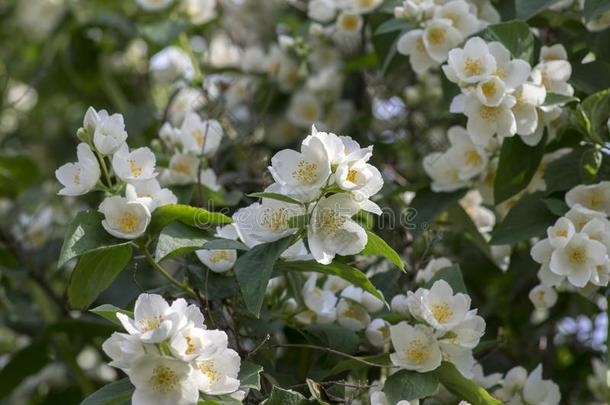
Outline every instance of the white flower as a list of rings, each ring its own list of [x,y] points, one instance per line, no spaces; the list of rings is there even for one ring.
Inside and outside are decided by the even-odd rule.
[[[540,52],[540,61],[563,60],[567,60],[567,52],[565,48],[562,44],[557,44],[550,46],[542,46]]]
[[[202,392],[209,395],[221,395],[235,392],[239,387],[240,383],[237,379],[240,367],[240,357],[233,349],[226,349],[209,359],[199,359],[195,360],[195,370],[194,374],[197,385]]]
[[[573,207],[577,204],[594,211],[602,212],[610,216],[610,181],[604,181],[596,184],[586,185],[578,185],[566,193],[565,200],[569,207]]]
[[[190,81],[194,76],[194,68],[189,55],[180,48],[176,46],[168,46],[152,56],[149,64],[149,68],[155,80],[167,83],[170,83],[182,78]]]
[[[217,0],[183,0],[183,8],[193,24],[204,24],[214,19],[217,15],[216,10]]]
[[[433,181],[431,185],[431,189],[436,192],[447,192],[454,191],[468,185],[468,179],[460,179],[460,172],[463,168],[455,161],[451,159],[448,159],[446,153],[431,153],[424,158],[423,163],[423,167],[426,173]]]
[[[313,0],[308,3],[308,17],[313,20],[318,21],[323,23],[327,23],[331,21],[335,18],[337,9],[334,0]]]
[[[516,122],[517,128],[516,133],[520,135],[525,143],[532,145],[538,144],[543,134],[541,131],[536,132],[539,124],[538,113],[537,108],[543,104],[546,97],[546,91],[544,86],[529,83],[525,83],[517,88],[513,95],[515,98],[515,104],[512,109]]]
[[[349,11],[343,11],[338,17],[335,25],[337,32],[342,38],[346,38],[353,37],[359,33],[364,23],[362,16],[353,12]]]
[[[483,201],[481,194],[478,190],[470,190],[459,202],[466,212],[470,217],[475,225],[476,225],[479,232],[484,233],[491,232],[495,224],[495,213],[482,205]]]
[[[234,265],[237,258],[237,252],[233,249],[220,249],[212,250],[202,249],[195,252],[199,260],[211,270],[217,273],[224,273],[231,269]],[[238,230],[235,224],[230,224],[217,228],[215,237],[232,240],[237,240],[239,236]]]
[[[183,185],[197,182],[197,174],[201,160],[193,153],[175,153],[170,160],[168,170],[163,172],[162,177],[162,182],[165,184],[170,184]]]
[[[540,268],[537,275],[542,284],[550,287],[555,286],[560,284],[564,277],[555,273],[550,270],[550,261],[555,248],[550,242],[549,239],[543,239],[534,244],[530,252],[533,260],[541,264]]]
[[[532,77],[538,77],[541,83],[546,89],[547,92],[571,96],[573,95],[574,90],[568,82],[572,74],[572,70],[570,62],[563,60],[552,60],[550,61],[542,62],[535,66],[532,72]]]
[[[437,62],[431,58],[426,49],[423,41],[424,31],[423,29],[415,29],[409,31],[402,35],[397,44],[397,49],[400,54],[410,56],[410,62],[411,66],[416,73],[420,74],[432,67],[437,65]]]
[[[370,293],[365,291],[361,288],[350,285],[345,288],[341,293],[341,297],[347,298],[353,301],[357,302],[365,307],[368,312],[373,313],[379,311],[383,308],[384,304],[381,300]]]
[[[336,311],[337,315],[337,320],[339,324],[349,330],[356,331],[364,330],[370,324],[370,317],[366,309],[361,305],[351,300],[342,298],[337,305]]]
[[[231,38],[223,33],[222,34],[218,34],[213,37],[209,45],[209,50],[206,56],[206,62],[216,68],[235,67],[240,66],[241,50],[233,43]]]
[[[405,317],[409,317],[410,313],[408,305],[408,299],[406,295],[402,294],[396,294],[392,299],[390,303],[390,307],[392,311],[397,313]]]
[[[310,275],[302,290],[305,305],[316,315],[316,320],[320,323],[330,323],[334,322],[337,316],[336,309],[337,298],[333,292],[325,289],[321,289],[316,286],[317,275],[315,273]]]
[[[136,198],[135,191],[126,193],[126,197],[115,196],[107,197],[100,205],[98,209],[105,217],[102,221],[102,225],[106,231],[117,238],[128,239],[136,239],[144,233],[151,219],[151,214],[149,208],[151,201],[149,198],[143,199]]]
[[[187,326],[174,335],[169,342],[169,347],[172,353],[175,357],[184,361],[191,361],[195,359],[209,359],[219,354],[227,348],[227,336],[225,332],[218,330],[208,330],[200,327],[192,326]]]
[[[553,226],[547,228],[547,234],[549,243],[555,248],[562,248],[565,246],[575,233],[575,228],[573,223],[566,217],[562,217],[557,220]]]
[[[147,11],[159,11],[169,6],[173,1],[174,0],[136,0],[140,7]]]
[[[485,105],[494,107],[499,105],[502,101],[507,92],[505,84],[499,77],[495,76],[489,76],[478,83],[475,91],[478,98],[481,103]]]
[[[427,53],[434,60],[438,63],[442,63],[447,60],[449,52],[460,44],[464,39],[460,31],[452,26],[451,20],[443,19],[435,19],[426,23],[422,39]]]
[[[497,76],[506,84],[507,89],[512,91],[524,83],[530,75],[532,68],[526,61],[519,59],[513,59],[509,50],[503,45],[503,44],[494,41],[487,44],[489,52],[492,54],[496,62],[496,68],[493,74]]]
[[[574,204],[570,209],[564,216],[570,220],[574,225],[576,232],[580,232],[586,224],[590,221],[595,218],[605,220],[606,218],[606,214],[601,212],[596,211],[586,208],[579,204]]]
[[[556,291],[554,289],[543,284],[540,284],[533,288],[530,292],[528,296],[535,308],[540,309],[548,309],[555,305],[558,298]]]
[[[185,115],[190,111],[196,111],[205,105],[205,100],[201,90],[197,88],[186,87],[179,90],[174,98],[172,99],[168,109],[168,114],[170,122],[174,125],[180,125],[184,119]]]
[[[423,270],[418,271],[416,278],[416,283],[421,284],[426,283],[431,280],[438,271],[444,268],[450,267],[454,264],[448,258],[444,257],[440,257],[438,258],[434,258],[429,261],[426,266]]]
[[[213,119],[203,121],[197,113],[193,112],[188,112],[185,117],[180,130],[180,136],[181,142],[185,151],[192,152],[198,155],[202,155],[211,156],[217,151],[223,136],[223,131],[219,122]]]
[[[515,104],[515,98],[509,95],[505,96],[498,106],[488,106],[484,104],[474,95],[467,95],[460,99],[464,103],[458,102],[454,106],[452,103],[453,112],[462,112],[468,117],[467,126],[467,130],[471,137],[472,141],[477,145],[487,146],[495,133],[500,137],[510,137],[516,134],[517,130],[517,125],[515,117],[511,109]]]
[[[390,358],[393,364],[402,368],[424,373],[435,369],[440,366],[442,359],[441,351],[432,329],[424,325],[420,324],[413,326],[404,321],[390,327],[390,334],[392,343],[395,353],[390,353]]]
[[[185,310],[194,311],[186,306],[186,302],[182,299],[175,300],[171,306],[160,295],[154,294],[141,294],[136,301],[134,308],[134,317],[133,319],[122,313],[117,312],[116,316],[129,334],[134,336],[144,343],[159,343],[171,338],[174,334],[188,323]],[[198,319],[197,323],[202,322],[201,314],[199,312],[200,322]]]
[[[102,349],[112,360],[109,364],[110,366],[126,370],[132,367],[137,359],[146,354],[146,350],[144,344],[137,337],[123,333],[114,332],[102,345]]]
[[[305,214],[304,208],[302,206],[271,199],[263,198],[260,203],[254,203],[247,207],[239,209],[233,216],[233,220],[238,229],[240,237],[248,247],[252,247],[262,243],[273,242],[294,233],[296,229],[289,227],[288,222],[289,218]]]
[[[329,157],[323,143],[317,138],[311,138],[307,143],[303,143],[300,152],[289,149],[283,150],[275,154],[271,160],[271,165],[269,171],[279,186],[281,193],[292,197],[304,202],[308,202],[316,198],[320,195],[321,190],[326,184],[331,172]]]
[[[313,257],[318,263],[329,264],[336,255],[350,255],[359,253],[363,250],[368,240],[366,232],[360,225],[350,218],[360,210],[360,205],[350,195],[343,193],[338,193],[327,198],[323,196],[313,210],[307,230],[309,247]]]
[[[513,368],[507,372],[502,382],[502,387],[494,391],[494,396],[503,401],[508,402],[512,400],[515,396],[519,394],[527,380],[527,371],[522,367],[518,366]]]
[[[111,115],[105,110],[96,111],[93,107],[89,107],[84,118],[84,127],[93,132],[93,142],[97,151],[104,155],[110,155],[116,152],[125,142],[128,136],[125,130],[124,117],[120,114],[116,113]]]
[[[372,11],[380,5],[384,0],[351,0],[348,4],[348,9],[354,12],[363,14],[368,13]]]
[[[315,95],[307,91],[301,91],[293,95],[290,102],[287,113],[287,117],[293,124],[302,128],[307,128],[318,121],[320,119],[322,112],[322,108],[319,101]]]
[[[474,349],[479,343],[485,332],[486,324],[484,319],[477,315],[473,315],[473,311],[470,311],[467,319],[463,321],[451,330],[453,336],[449,338],[445,338],[444,340],[458,346],[469,349]]]
[[[134,188],[138,198],[145,198],[147,197],[151,199],[151,203],[148,207],[151,213],[157,208],[164,205],[173,204],[177,204],[177,197],[170,189],[161,187],[157,179],[153,178],[152,179],[137,181],[133,181],[131,184]]]
[[[550,264],[551,271],[559,275],[566,276],[569,282],[578,287],[584,287],[590,279],[592,275],[596,270],[596,266],[603,265],[606,259],[606,247],[601,243],[591,239],[585,233],[576,233],[563,248],[556,249],[552,254]]]
[[[101,175],[99,164],[97,159],[88,144],[80,143],[77,147],[77,152],[78,162],[64,164],[55,171],[55,175],[58,180],[64,187],[58,193],[59,195],[74,196],[82,195],[92,190],[96,185]]]
[[[389,333],[390,324],[383,319],[377,318],[372,321],[368,326],[365,332],[365,335],[368,341],[374,346],[380,348],[384,347],[384,345],[388,343],[390,339],[390,331]]]
[[[559,405],[561,398],[559,387],[552,381],[542,379],[542,365],[538,365],[535,370],[531,372],[526,381],[523,388],[523,398],[526,403],[541,405]]]
[[[437,280],[429,290],[421,288],[414,293],[408,292],[409,307],[412,315],[422,319],[435,329],[441,331],[449,331],[465,320],[469,314],[470,305],[471,301],[468,295],[461,293],[457,293],[454,295],[451,287],[445,280]]]
[[[147,180],[155,177],[157,174],[155,170],[156,159],[154,153],[147,147],[138,148],[130,152],[128,148],[127,144],[123,144],[113,156],[112,161],[112,166],[116,175],[122,180],[126,182],[141,180]]]
[[[449,80],[458,84],[462,83],[472,84],[477,83],[487,78],[496,72],[496,60],[490,51],[486,42],[479,37],[473,37],[467,41],[463,48],[450,49],[448,56],[447,64],[442,67],[444,72]]]
[[[434,15],[434,19],[446,19],[451,20],[451,24],[460,31],[464,38],[467,38],[476,32],[480,30],[482,25],[479,21],[476,15],[472,14],[470,6],[466,1],[460,0],[455,0],[447,3],[440,7],[436,8]]]
[[[462,127],[458,126],[454,126],[449,129],[447,133],[451,146],[446,153],[446,158],[455,162],[460,168],[458,177],[463,180],[470,179],[481,174],[485,170],[488,163],[488,153],[481,147],[472,142],[468,132]]]
[[[354,192],[360,199],[367,200],[373,195],[380,191],[383,185],[383,180],[381,174],[377,168],[367,163],[368,158],[355,160],[346,160],[337,167],[334,176],[334,180],[341,189]],[[380,209],[378,214],[381,214]]]
[[[351,285],[349,282],[340,277],[331,275],[326,278],[326,279],[323,285],[323,289],[331,291],[334,293],[336,293]]]
[[[442,355],[444,361],[450,362],[455,365],[459,372],[465,377],[469,379],[473,377],[473,370],[475,362],[471,349],[456,345],[452,343],[452,339],[443,339],[438,342]]]
[[[188,363],[170,357],[152,356],[143,356],[130,370],[129,377],[135,388],[131,401],[133,405],[195,405],[199,398],[199,394],[193,370]]]

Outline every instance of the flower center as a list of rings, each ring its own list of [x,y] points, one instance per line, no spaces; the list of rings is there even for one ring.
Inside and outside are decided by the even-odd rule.
[[[481,60],[469,57],[467,57],[464,62],[464,71],[470,76],[480,75],[482,72],[483,68]]]
[[[195,353],[196,349],[196,347],[194,343],[193,344],[193,339],[189,336],[188,335],[185,339],[187,343],[187,347],[186,354],[190,355],[191,354]]]
[[[190,176],[192,173],[191,167],[187,164],[182,162],[176,162],[171,165],[171,169],[175,172]]]
[[[135,231],[139,223],[137,216],[131,212],[126,212],[119,218],[118,223],[120,230],[126,233],[131,233]]]
[[[215,383],[219,378],[219,373],[214,369],[214,365],[213,361],[208,360],[208,361],[199,362],[197,363],[197,367],[208,379],[210,383],[211,384]]]
[[[476,150],[472,149],[471,149],[464,152],[466,163],[467,166],[476,167],[482,164],[482,159],[480,155]]]
[[[453,314],[453,311],[452,311],[447,303],[442,303],[444,304],[436,304],[432,305],[432,310],[431,310],[434,317],[439,323],[445,323],[450,319]]]
[[[428,32],[428,38],[430,43],[434,45],[438,45],[443,43],[445,40],[445,29],[441,27],[432,27]]]
[[[292,177],[302,183],[307,184],[312,184],[316,181],[318,177],[316,171],[318,166],[314,163],[308,162],[302,159],[298,164],[296,170],[292,173]]]
[[[137,165],[137,163],[135,159],[129,159],[128,162],[130,167],[130,171],[131,173],[134,177],[138,177],[142,174],[142,170],[143,170],[141,166]]]
[[[590,208],[594,210],[601,210],[604,206],[604,199],[602,195],[596,190],[590,190],[588,194],[588,199],[587,197],[589,209]]]
[[[479,113],[481,118],[487,121],[494,121],[499,113],[499,109],[497,107],[493,107],[482,105],[481,107],[480,105]]]
[[[350,169],[346,177],[346,180],[353,183],[356,183],[356,179],[358,174],[357,170],[351,169]]]
[[[228,261],[230,260],[230,256],[228,251],[224,250],[220,250],[211,254],[209,260],[211,263],[215,264],[221,261]]]
[[[568,254],[570,263],[574,265],[581,265],[587,262],[587,254],[586,249],[582,246],[579,246],[569,249]]]
[[[496,94],[497,88],[496,82],[492,80],[490,80],[482,85],[481,88],[484,95],[489,98],[494,96]]]
[[[561,237],[567,237],[568,233],[569,232],[565,229],[560,229],[555,232],[556,236]]]
[[[319,229],[328,234],[334,235],[345,223],[347,219],[343,216],[340,215],[331,209],[325,209],[320,212],[318,219],[318,223],[317,225]]]
[[[358,17],[354,15],[344,15],[341,22],[342,28],[346,31],[356,31],[359,27],[359,22],[360,22]]]
[[[174,390],[178,382],[178,376],[176,372],[170,368],[166,366],[158,366],[153,369],[153,374],[150,380],[155,390],[163,393],[167,393]]]
[[[410,362],[416,364],[422,364],[427,360],[428,356],[428,351],[426,345],[422,341],[418,339],[414,339],[409,343],[408,347],[405,351],[405,353]]]
[[[343,316],[349,318],[355,319],[362,322],[363,318],[362,313],[352,306],[348,307],[343,313]]]
[[[81,182],[80,169],[77,171],[78,172],[74,174],[73,181],[76,185],[80,185]]]
[[[193,135],[199,148],[203,147],[205,140],[205,132],[200,130],[195,130],[194,132],[193,130]]]
[[[262,225],[274,232],[282,232],[288,228],[288,213],[286,208],[280,208],[275,210],[270,208],[266,208],[263,212],[262,217]]]

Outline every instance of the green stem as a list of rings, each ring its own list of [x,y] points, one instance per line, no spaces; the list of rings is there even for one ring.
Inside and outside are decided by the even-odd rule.
[[[163,276],[166,280],[193,298],[197,298],[197,296],[193,289],[185,283],[182,283],[177,280],[171,275],[158,263],[154,259],[146,247],[140,247],[150,265],[154,268],[153,269]]]
[[[181,46],[187,53],[190,59],[194,69],[194,80],[197,82],[202,82],[203,78],[202,72],[196,57],[191,46],[188,35],[185,32],[181,33],[179,38]]]
[[[502,402],[492,396],[484,389],[471,380],[464,377],[456,368],[453,364],[444,361],[441,366],[437,369],[434,372],[442,385],[451,393],[473,405],[502,405]]]
[[[96,149],[95,151],[96,155],[100,163],[101,168],[105,179],[106,179],[107,185],[108,188],[112,189],[113,186],[105,160],[104,156],[100,154]]]

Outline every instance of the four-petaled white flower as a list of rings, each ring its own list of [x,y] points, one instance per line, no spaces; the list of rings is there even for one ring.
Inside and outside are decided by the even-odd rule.
[[[128,239],[135,239],[141,236],[145,231],[151,219],[151,213],[149,209],[153,200],[147,197],[138,198],[133,186],[127,185],[126,197],[116,196],[107,197],[99,206],[98,211],[105,215],[101,223],[106,231],[117,238]]]
[[[142,147],[129,151],[127,144],[123,144],[113,156],[112,161],[112,166],[117,177],[126,182],[141,180],[147,180],[156,177],[157,173],[155,171],[156,159],[154,153],[147,147]]]
[[[211,270],[217,273],[223,273],[228,271],[232,268],[237,258],[237,252],[233,249],[214,249],[210,250],[206,249],[200,249],[195,252],[199,260]],[[236,224],[230,224],[225,226],[217,228],[215,236],[223,239],[232,240],[237,240],[239,236],[238,230]]]
[[[97,151],[104,155],[110,155],[118,151],[121,146],[125,144],[128,135],[125,129],[124,119],[122,115],[117,113],[111,115],[105,110],[96,111],[93,107],[89,107],[84,118],[84,128],[93,132],[93,143]]]
[[[185,151],[198,155],[212,156],[218,149],[223,136],[223,130],[219,122],[213,119],[203,121],[198,114],[194,112],[188,112],[185,117],[180,130],[180,141]]]
[[[431,328],[422,324],[411,325],[404,321],[390,327],[390,336],[395,352],[390,354],[390,358],[393,364],[405,369],[417,371],[422,373],[434,370],[440,366],[442,359],[442,355],[437,341]]]
[[[76,196],[85,194],[93,189],[96,185],[101,176],[101,172],[98,161],[88,144],[80,143],[77,147],[77,152],[78,162],[72,163],[67,163],[60,167],[55,171],[55,175],[58,180],[64,187],[58,193],[59,195],[72,196]]]

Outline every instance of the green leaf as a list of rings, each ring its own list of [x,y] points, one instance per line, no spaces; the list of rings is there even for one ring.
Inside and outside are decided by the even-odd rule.
[[[497,41],[503,44],[510,52],[514,58],[522,59],[531,64],[533,62],[534,44],[534,38],[528,26],[525,22],[517,20],[489,25],[482,35],[486,39],[490,41]],[[523,0],[526,1],[533,1],[531,0]]]
[[[547,93],[543,106],[563,106],[572,103],[577,103],[581,101],[578,98],[573,96],[567,96],[559,94],[553,93]]]
[[[170,204],[156,208],[152,214],[152,218],[150,226],[151,233],[159,231],[166,225],[174,221],[179,221],[185,224],[193,227],[202,228],[216,225],[232,223],[232,219],[224,214],[215,212],[210,212],[204,209],[186,205]]]
[[[238,258],[234,268],[237,280],[239,284],[247,309],[258,317],[259,315],[267,285],[272,274],[274,265],[280,256],[291,244],[294,237],[290,236],[274,242],[263,244],[256,246]]]
[[[303,329],[319,340],[319,342],[314,342],[326,347],[346,353],[355,353],[358,349],[360,341],[359,337],[355,332],[336,324],[316,324],[307,326]]]
[[[246,251],[250,249],[241,242],[236,240],[226,239],[216,239],[214,240],[210,240],[203,244],[202,248],[210,250],[242,250]]]
[[[439,270],[426,284],[425,288],[431,288],[434,283],[439,280],[443,280],[447,282],[452,288],[454,293],[461,293],[468,294],[463,277],[459,264],[453,266],[444,268]]]
[[[593,148],[589,148],[583,152],[581,159],[581,178],[584,183],[590,183],[594,182],[597,177],[599,171],[601,167],[603,157],[602,153],[599,149]]]
[[[486,390],[479,386],[471,379],[466,378],[457,370],[453,364],[447,362],[443,362],[440,367],[433,372],[436,376],[438,380],[447,390],[455,395],[459,398],[465,400],[473,405],[502,405],[502,402],[492,397]]]
[[[129,241],[121,240],[113,237],[105,231],[101,224],[102,219],[104,218],[102,214],[93,210],[86,210],[78,213],[68,226],[65,235],[63,244],[58,262],[58,267],[60,267],[70,260],[83,254],[98,249],[103,249],[111,246],[126,245],[130,243]]]
[[[252,363],[248,361],[242,361],[239,373],[238,378],[240,382],[240,388],[248,388],[253,389],[260,390],[260,374],[263,370],[262,366]]]
[[[515,0],[516,18],[523,20],[527,20],[532,17],[548,8],[551,5],[557,2],[557,0]]]
[[[209,238],[200,230],[188,226],[178,222],[174,222],[163,228],[159,236],[155,251],[155,260],[159,262],[168,258],[186,254],[202,248],[203,245]]]
[[[539,166],[543,156],[546,134],[541,141],[535,146],[529,146],[524,143],[519,136],[504,139],[502,145],[495,179],[494,190],[494,201],[496,205],[517,194],[528,186]]]
[[[372,367],[360,361],[353,359],[346,359],[339,362],[329,371],[327,375],[330,376],[338,374],[347,371],[352,371],[363,368]],[[380,367],[391,366],[392,364],[389,358],[389,354],[385,353],[383,354],[364,356],[358,356],[358,359],[371,363],[378,364]]]
[[[263,402],[264,405],[307,405],[308,403],[305,397],[301,394],[297,392],[290,390],[285,390],[277,386],[273,386],[271,393],[268,399]]]
[[[549,163],[544,173],[544,178],[546,185],[546,190],[547,194],[559,191],[569,190],[582,182],[581,177],[581,168],[583,156],[586,150],[585,148],[576,148],[571,152]]]
[[[433,220],[441,213],[458,202],[467,192],[465,189],[447,193],[436,193],[428,189],[418,190],[406,213],[407,217],[405,218],[407,229],[412,233],[414,240],[425,230],[429,229]],[[403,222],[402,216],[400,221]]]
[[[25,378],[38,372],[50,361],[48,350],[48,343],[43,339],[39,339],[21,349],[12,355],[9,362],[0,370],[0,399],[9,395]]]
[[[364,255],[379,256],[384,257],[395,265],[403,272],[405,272],[404,264],[398,253],[393,249],[382,239],[377,235],[371,231],[367,231],[368,240],[364,250],[359,254]]]
[[[130,400],[134,390],[134,388],[128,378],[125,378],[106,385],[88,397],[79,404],[82,405],[108,405],[131,404]]]
[[[312,271],[324,274],[335,275],[368,292],[385,302],[385,301],[382,295],[374,286],[362,271],[350,266],[336,262],[326,265],[321,264],[314,261],[294,261],[290,262],[280,262],[275,266],[281,271],[295,271],[310,272]]]
[[[248,197],[259,198],[265,198],[272,199],[293,204],[302,205],[304,205],[299,201],[297,200],[279,193],[265,192],[255,192],[257,193],[252,193],[247,195]]]
[[[585,0],[584,8],[583,13],[587,21],[595,20],[600,17],[606,12],[610,10],[610,2],[607,0]]]
[[[388,377],[384,385],[383,390],[387,398],[389,403],[395,404],[402,400],[411,401],[433,395],[436,391],[438,387],[438,380],[433,372],[425,373],[420,373],[413,371],[405,370],[401,370]]]
[[[490,243],[493,245],[512,244],[535,237],[543,235],[548,227],[554,224],[556,216],[551,213],[543,200],[543,193],[539,192],[531,194],[524,195],[508,213],[502,222],[494,229]]]
[[[291,228],[305,228],[308,224],[310,219],[310,215],[306,214],[302,215],[299,215],[288,218],[288,227]]]
[[[22,191],[38,182],[40,175],[39,169],[33,160],[25,156],[18,156],[0,155],[0,195],[7,197],[14,198]]]
[[[543,201],[549,211],[557,216],[564,216],[569,209],[566,203],[562,199],[548,198],[544,198]]]
[[[399,31],[407,31],[413,29],[413,25],[405,21],[392,18],[384,22],[377,27],[373,35],[380,35],[394,32]]]
[[[584,64],[578,63],[573,64],[573,72],[570,81],[577,89],[589,94],[597,92],[610,87],[610,75],[606,74],[610,71],[610,64],[603,60],[598,60]]]
[[[460,204],[456,204],[448,209],[448,216],[453,225],[453,231],[458,234],[471,241],[476,246],[489,258],[493,261],[487,241],[481,234],[469,215]]]
[[[210,300],[219,300],[232,297],[236,295],[238,291],[238,286],[235,277],[222,274],[218,274],[207,269],[204,269],[200,266],[187,266],[187,272],[191,285],[191,286],[202,292]]]
[[[93,313],[106,319],[114,324],[121,326],[122,325],[116,316],[116,313],[120,312],[132,318],[134,317],[133,312],[118,308],[113,305],[108,304],[104,304],[90,310],[89,311]]]
[[[98,296],[98,295],[108,287],[119,273],[125,268],[131,259],[132,255],[132,247],[129,245],[119,245],[89,252],[81,256],[71,276],[68,291],[69,302],[71,307],[77,309],[86,309]]]
[[[601,143],[608,139],[608,128],[607,123],[610,116],[610,89],[606,89],[587,97],[582,103],[582,110],[588,119],[591,125],[589,135],[595,140]]]

